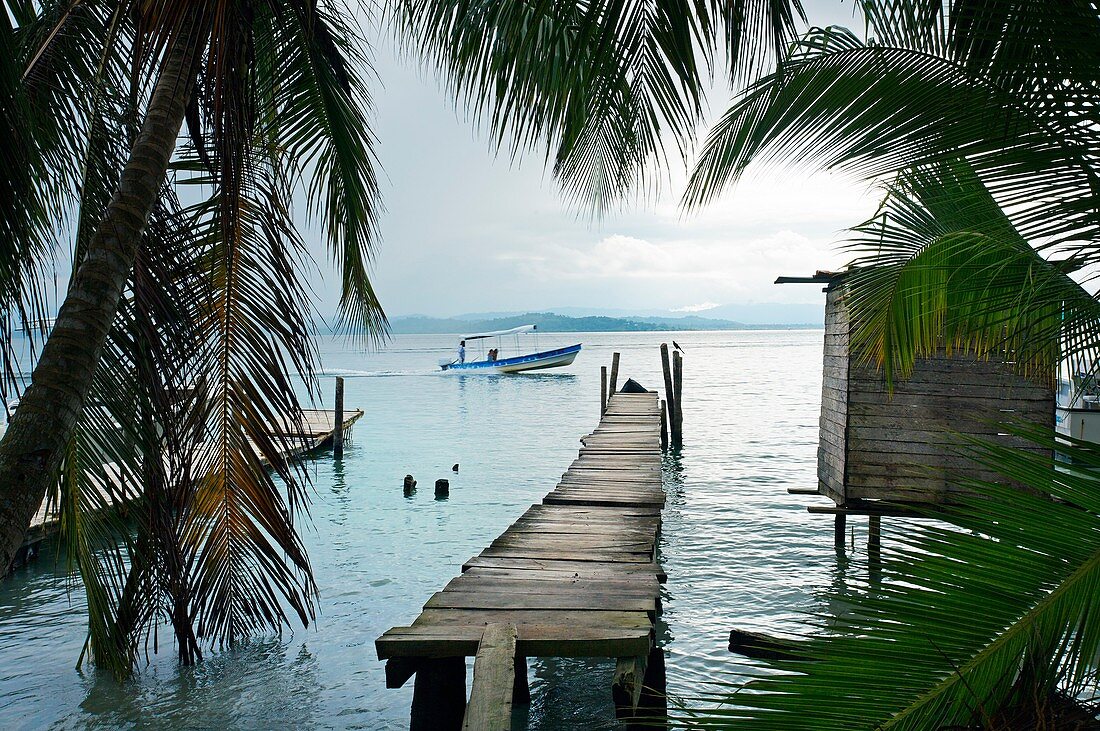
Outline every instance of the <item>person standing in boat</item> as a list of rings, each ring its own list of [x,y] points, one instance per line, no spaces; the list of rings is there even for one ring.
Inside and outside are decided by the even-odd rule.
[[[465,344],[465,340],[461,340],[459,345],[458,352],[458,362],[461,364],[465,362],[466,353]]]

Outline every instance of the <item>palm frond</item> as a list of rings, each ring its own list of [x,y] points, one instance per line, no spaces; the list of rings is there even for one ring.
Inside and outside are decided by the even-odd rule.
[[[313,167],[307,198],[309,213],[318,214],[341,278],[340,314],[343,326],[377,344],[388,332],[386,318],[368,275],[378,235],[377,224],[382,207],[376,170],[379,164],[374,150],[376,142],[367,118],[372,102],[361,74],[370,66],[367,58],[357,47],[354,29],[341,18],[350,14],[328,4],[295,1],[283,15],[271,14],[269,42],[258,42],[258,86],[275,90],[265,114],[264,135],[300,166]]]
[[[1039,380],[1050,382],[1063,358],[1093,362],[1100,342],[1100,303],[1070,277],[1076,261],[1051,262],[1043,259],[1018,232],[970,168],[960,160],[954,163],[910,170],[888,187],[888,194],[876,216],[853,230],[856,235],[846,247],[856,256],[845,279],[853,325],[852,346],[856,355],[881,367],[886,379],[907,378],[916,358],[933,356],[945,348],[1003,360]]]
[[[441,3],[428,0],[400,0],[392,5],[399,40],[410,53],[432,61],[441,71],[451,92],[492,134],[498,145],[509,139],[512,153],[543,146],[566,193],[599,215],[632,191],[643,190],[656,182],[646,174],[646,164],[663,159],[666,142],[686,152],[703,111],[706,66],[713,67],[717,55],[729,61],[735,76],[752,76],[784,48],[802,11],[799,3],[782,0],[738,0],[726,3],[679,0],[634,0],[627,2],[562,3],[549,0]]]
[[[1096,659],[1100,650],[1100,627],[1091,606],[1100,586],[1099,456],[1092,443],[1055,443],[1053,436],[1036,429],[1014,428],[1010,431],[1048,449],[1046,454],[974,442],[959,449],[1028,489],[962,479],[958,483],[970,491],[951,511],[952,526],[937,522],[899,521],[883,532],[882,553],[862,579],[849,575],[847,589],[824,592],[821,601],[847,607],[842,617],[823,614],[808,620],[798,651],[806,660],[772,662],[739,693],[718,692],[709,698],[729,704],[682,720],[693,728],[736,727],[778,729],[1052,728],[1070,712],[1088,718],[1079,701],[1097,693]],[[1073,460],[1069,463],[1055,462],[1048,456],[1055,448]]]
[[[950,57],[936,56],[923,49],[864,42],[842,28],[815,29],[800,41],[779,71],[746,89],[710,133],[683,198],[688,206],[704,204],[741,176],[751,162],[793,162],[848,171],[871,179],[888,178],[908,168],[965,159],[1010,217],[1021,236],[1048,245],[1093,239],[1100,230],[1096,202],[1100,197],[1100,187],[1088,139],[1071,118],[1031,103]]]

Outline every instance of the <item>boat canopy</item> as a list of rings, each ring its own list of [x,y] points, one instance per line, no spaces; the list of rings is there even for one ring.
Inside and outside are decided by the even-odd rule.
[[[536,330],[536,325],[532,324],[517,327],[512,329],[467,335],[462,339],[471,340],[495,337],[530,332]]]

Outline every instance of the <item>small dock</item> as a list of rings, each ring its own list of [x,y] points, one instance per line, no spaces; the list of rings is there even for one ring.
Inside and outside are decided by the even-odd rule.
[[[333,410],[304,409],[299,422],[285,421],[283,436],[289,436],[287,447],[280,451],[280,457],[285,460],[299,459],[333,442],[337,412]],[[16,555],[10,570],[18,567],[37,555],[40,542],[59,531],[60,525],[60,507],[47,496],[32,519],[22,546]],[[103,464],[102,474],[93,476],[91,483],[105,506],[120,507],[138,498],[140,494],[134,485],[126,485],[116,463]],[[356,421],[364,415],[362,409],[342,413],[343,433],[347,432]],[[262,464],[269,467],[269,462],[261,456],[253,445]]]
[[[462,565],[462,573],[427,601],[422,612],[409,626],[391,628],[375,641],[379,660],[386,660],[387,687],[400,687],[415,675],[411,729],[509,729],[512,703],[528,702],[526,657],[614,657],[618,662],[611,692],[620,719],[662,712],[664,687],[663,656],[655,646],[654,623],[660,607],[659,584],[665,577],[655,555],[665,497],[662,485],[659,405],[656,393],[616,393],[595,430],[581,439],[581,452],[541,504],[533,505],[488,547]],[[473,690],[468,705],[465,692],[465,657],[475,656]]]

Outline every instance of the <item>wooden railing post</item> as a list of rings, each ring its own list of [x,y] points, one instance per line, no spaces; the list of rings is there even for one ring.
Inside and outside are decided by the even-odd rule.
[[[343,455],[343,433],[344,411],[344,378],[337,375],[335,387],[335,413],[333,439],[333,453],[334,459],[342,459]]]

